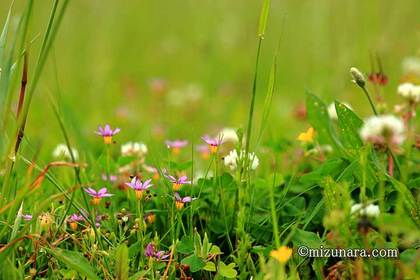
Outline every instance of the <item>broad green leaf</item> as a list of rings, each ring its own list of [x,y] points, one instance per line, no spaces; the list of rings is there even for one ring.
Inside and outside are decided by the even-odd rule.
[[[206,264],[205,261],[195,255],[191,255],[191,256],[184,258],[181,262],[181,264],[189,265],[191,273],[192,272],[196,272],[204,268]]]
[[[316,136],[320,144],[327,144],[331,145],[334,149],[336,151],[343,153],[342,146],[337,137],[333,128],[330,118],[328,114],[327,107],[322,100],[312,94],[308,93],[306,95],[306,102],[308,117],[309,122],[315,130],[317,134]]]
[[[293,244],[294,242],[295,247],[302,246],[306,246],[310,248],[319,248],[322,243],[322,242],[319,236],[313,232],[305,231],[297,228],[292,238]]]
[[[416,224],[416,225],[420,227],[420,210],[419,206],[414,197],[410,191],[405,184],[404,184],[392,177],[389,177],[392,183],[395,188],[402,196],[403,201],[405,210],[406,210],[407,214]]]
[[[335,106],[338,118],[338,124],[340,129],[340,133],[342,137],[342,142],[345,147],[353,154],[357,154],[357,149],[361,147],[363,144],[359,136],[359,131],[364,123],[353,111],[343,104],[337,101],[336,100]]]
[[[326,176],[336,177],[345,169],[348,164],[344,161],[341,159],[333,158],[325,162],[319,167],[311,172],[304,175],[300,178],[300,182],[302,183],[314,185],[319,183]]]
[[[177,252],[184,254],[189,254],[193,252],[194,250],[194,243],[192,238],[188,236],[184,235],[181,239],[182,240],[177,243],[176,248]]]
[[[214,263],[210,261],[208,262],[207,262],[203,269],[204,270],[214,272],[216,271],[216,268],[215,263]]]
[[[125,244],[121,244],[117,247],[115,257],[115,269],[116,279],[119,280],[124,280],[128,279],[129,269],[128,249],[126,245]]]
[[[99,279],[96,274],[94,269],[91,265],[89,261],[84,257],[82,253],[58,248],[53,249],[45,248],[48,253],[52,255],[58,260],[63,263],[69,268],[73,269],[81,275],[90,279]]]
[[[228,278],[235,278],[237,275],[237,271],[234,269],[236,265],[234,264],[236,263],[231,263],[227,265],[221,261],[219,262],[218,273],[222,276]]]

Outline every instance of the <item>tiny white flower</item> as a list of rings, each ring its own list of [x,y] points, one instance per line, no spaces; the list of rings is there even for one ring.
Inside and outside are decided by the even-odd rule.
[[[404,141],[405,137],[405,128],[403,122],[398,118],[392,115],[383,115],[381,116],[374,116],[367,119],[364,124],[360,132],[361,137],[365,142],[369,142],[375,144],[382,145],[389,144],[396,145],[400,145]]]
[[[236,150],[231,150],[228,155],[224,157],[224,162],[225,166],[229,167],[232,171],[236,169],[237,168],[238,160],[238,155]]]
[[[351,214],[362,215],[364,215],[370,217],[378,217],[380,213],[380,211],[379,206],[372,204],[366,205],[364,208],[364,205],[359,203],[358,204],[354,204],[351,208]]]
[[[415,85],[411,83],[404,83],[399,85],[397,91],[399,95],[400,95],[409,101],[416,103],[420,102],[420,85]]]
[[[224,162],[225,166],[229,167],[232,171],[236,169],[238,167],[238,163],[240,163],[244,158],[245,160],[245,152],[243,149],[238,156],[237,150],[233,150],[229,152],[229,154],[225,157],[224,158]],[[248,157],[250,168],[250,169],[255,170],[259,165],[259,160],[255,153],[248,153]]]
[[[121,146],[121,154],[124,156],[134,156],[143,157],[147,154],[148,150],[147,146],[143,143],[139,142],[127,142]]]
[[[72,159],[71,156],[70,152],[66,144],[58,144],[54,150],[53,149],[53,153],[52,153],[54,158],[62,158],[70,160]],[[79,155],[77,150],[75,148],[71,148],[71,150],[73,154],[75,160],[77,160]]]
[[[221,130],[216,138],[220,139],[224,142],[231,142],[235,144],[239,142],[239,139],[235,129],[231,128],[225,128]]]
[[[334,120],[337,120],[338,118],[335,106],[335,103],[334,102],[330,104],[327,109],[329,117]],[[343,104],[347,107],[351,109],[353,108],[347,103],[343,102],[342,104]]]

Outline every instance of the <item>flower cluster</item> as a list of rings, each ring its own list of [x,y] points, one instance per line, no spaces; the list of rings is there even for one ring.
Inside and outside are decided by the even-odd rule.
[[[159,261],[166,260],[170,255],[161,250],[159,251],[156,250],[156,246],[152,243],[150,243],[146,245],[145,252],[145,256],[149,258],[154,258]]]
[[[231,150],[228,155],[224,157],[224,162],[225,166],[229,167],[232,171],[236,170],[238,166],[239,165],[246,160],[245,157],[245,151],[243,150],[240,151],[239,156],[237,150]],[[251,152],[252,153],[248,153],[248,164],[249,164],[248,168],[255,170],[259,165],[259,160],[255,153]]]
[[[360,131],[360,135],[365,142],[373,143],[376,147],[384,148],[382,147],[394,147],[400,145],[404,141],[405,137],[405,128],[403,122],[398,118],[392,115],[384,115],[380,116],[374,116],[367,119],[364,124]]]

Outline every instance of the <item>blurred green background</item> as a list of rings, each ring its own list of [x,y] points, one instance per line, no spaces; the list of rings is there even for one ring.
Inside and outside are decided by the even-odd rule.
[[[63,140],[49,105],[49,96],[59,94],[61,104],[71,125],[71,131],[93,143],[101,141],[92,134],[98,124],[107,122],[124,129],[117,141],[186,138],[214,132],[223,126],[240,127],[246,123],[256,56],[258,19],[262,1],[190,0],[174,1],[148,0],[115,1],[107,0],[71,0],[33,101],[28,122],[28,137],[48,150]],[[272,59],[280,39],[278,84],[269,125],[270,133],[293,138],[296,132],[307,126],[292,120],[294,106],[304,101],[305,88],[322,96],[329,102],[336,99],[349,102],[363,118],[369,114],[369,107],[361,92],[350,82],[349,68],[354,65],[366,72],[370,71],[369,52],[379,53],[390,82],[386,89],[387,98],[396,99],[395,92],[401,73],[401,62],[405,57],[415,55],[419,48],[420,38],[420,1],[364,0],[343,1],[339,0],[273,0],[266,34],[262,49],[262,61],[258,83],[257,122],[261,112]],[[29,34],[31,39],[39,36],[31,46],[29,67],[32,71],[53,1],[36,1]],[[150,83],[157,85],[156,79],[163,80],[167,89],[164,93],[154,92]],[[3,23],[7,13],[9,1],[0,1],[0,13]],[[16,0],[13,13],[19,16],[25,1]]]

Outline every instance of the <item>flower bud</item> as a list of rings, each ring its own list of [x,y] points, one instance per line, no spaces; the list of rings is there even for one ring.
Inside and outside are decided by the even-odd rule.
[[[351,67],[350,69],[350,73],[353,79],[353,82],[357,84],[358,86],[363,88],[365,86],[366,80],[362,72],[356,68],[355,67]]]

